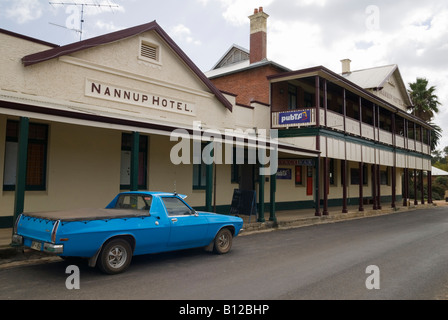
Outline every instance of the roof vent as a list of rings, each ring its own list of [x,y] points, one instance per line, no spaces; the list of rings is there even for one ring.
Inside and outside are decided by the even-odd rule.
[[[153,60],[158,61],[158,49],[156,46],[148,44],[149,43],[142,42],[141,44],[141,48],[140,55],[145,58]]]

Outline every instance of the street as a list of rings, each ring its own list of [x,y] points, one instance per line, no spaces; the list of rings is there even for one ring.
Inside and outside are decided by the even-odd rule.
[[[128,272],[113,276],[107,276],[83,263],[76,264],[79,269],[79,288],[67,289],[66,282],[71,273],[66,271],[70,263],[62,261],[0,269],[0,299],[131,299],[230,300],[360,299],[364,300],[417,299],[447,299],[448,269],[448,206],[431,209],[397,213],[369,218],[240,236],[234,239],[233,248],[229,254],[220,256],[197,249],[178,252],[134,257]]]

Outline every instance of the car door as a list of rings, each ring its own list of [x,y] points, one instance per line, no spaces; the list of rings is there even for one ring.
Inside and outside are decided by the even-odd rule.
[[[207,218],[199,215],[192,209],[180,198],[174,196],[172,197],[163,197],[162,199],[168,214],[171,229],[168,244],[171,249],[180,249],[204,246],[208,244],[206,239],[208,224]]]
[[[164,209],[159,206],[154,205],[152,196],[148,194],[130,193],[121,194],[112,208],[122,210],[129,210],[137,215],[141,214],[141,218],[131,220],[134,222],[132,232],[135,237],[136,245],[134,252],[135,255],[162,252],[167,250],[167,244],[169,239],[170,227],[170,223],[165,219],[161,219],[159,213]]]

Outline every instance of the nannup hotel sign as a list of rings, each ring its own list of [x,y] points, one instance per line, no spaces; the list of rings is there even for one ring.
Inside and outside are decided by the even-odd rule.
[[[149,93],[127,88],[124,88],[99,82],[94,80],[86,79],[85,95],[91,97],[100,99],[129,104],[146,107],[171,112],[179,113],[187,115],[194,116],[195,112],[194,104],[189,102],[183,101]]]

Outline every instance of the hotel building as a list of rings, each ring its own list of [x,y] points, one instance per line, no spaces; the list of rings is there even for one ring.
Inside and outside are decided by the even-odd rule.
[[[344,213],[349,205],[357,204],[362,211],[366,204],[378,209],[385,203],[393,206],[399,201],[408,204],[408,177],[430,171],[430,126],[405,111],[410,102],[397,65],[352,72],[346,59],[342,75],[321,67],[294,71],[266,59],[267,14],[258,8],[251,18],[251,48],[232,47],[209,73],[204,74],[157,23],[153,22],[63,46],[59,46],[0,29],[2,76],[0,80],[0,179],[2,186],[0,197],[0,227],[12,227],[15,216],[24,211],[46,211],[105,206],[119,191],[127,190],[175,191],[188,196],[187,201],[197,209],[229,214],[235,189],[255,191],[257,195],[257,218],[263,222],[267,211],[271,220],[276,220],[277,211],[293,209],[315,208],[316,215],[327,214],[329,206],[339,206]],[[213,139],[209,132],[229,132],[230,141],[224,141],[233,156],[241,149],[246,150],[243,162],[218,160],[217,151],[213,163],[194,158],[193,154],[176,154],[189,161],[174,163],[172,157],[183,137],[172,138],[174,130],[182,131],[193,151],[196,140],[205,149]],[[278,155],[278,171],[268,175],[261,173],[262,164],[247,161],[250,151],[262,149],[271,160],[274,152]],[[278,139],[272,140],[263,136],[263,131],[269,137],[278,132]],[[247,133],[240,139],[240,131]]]

